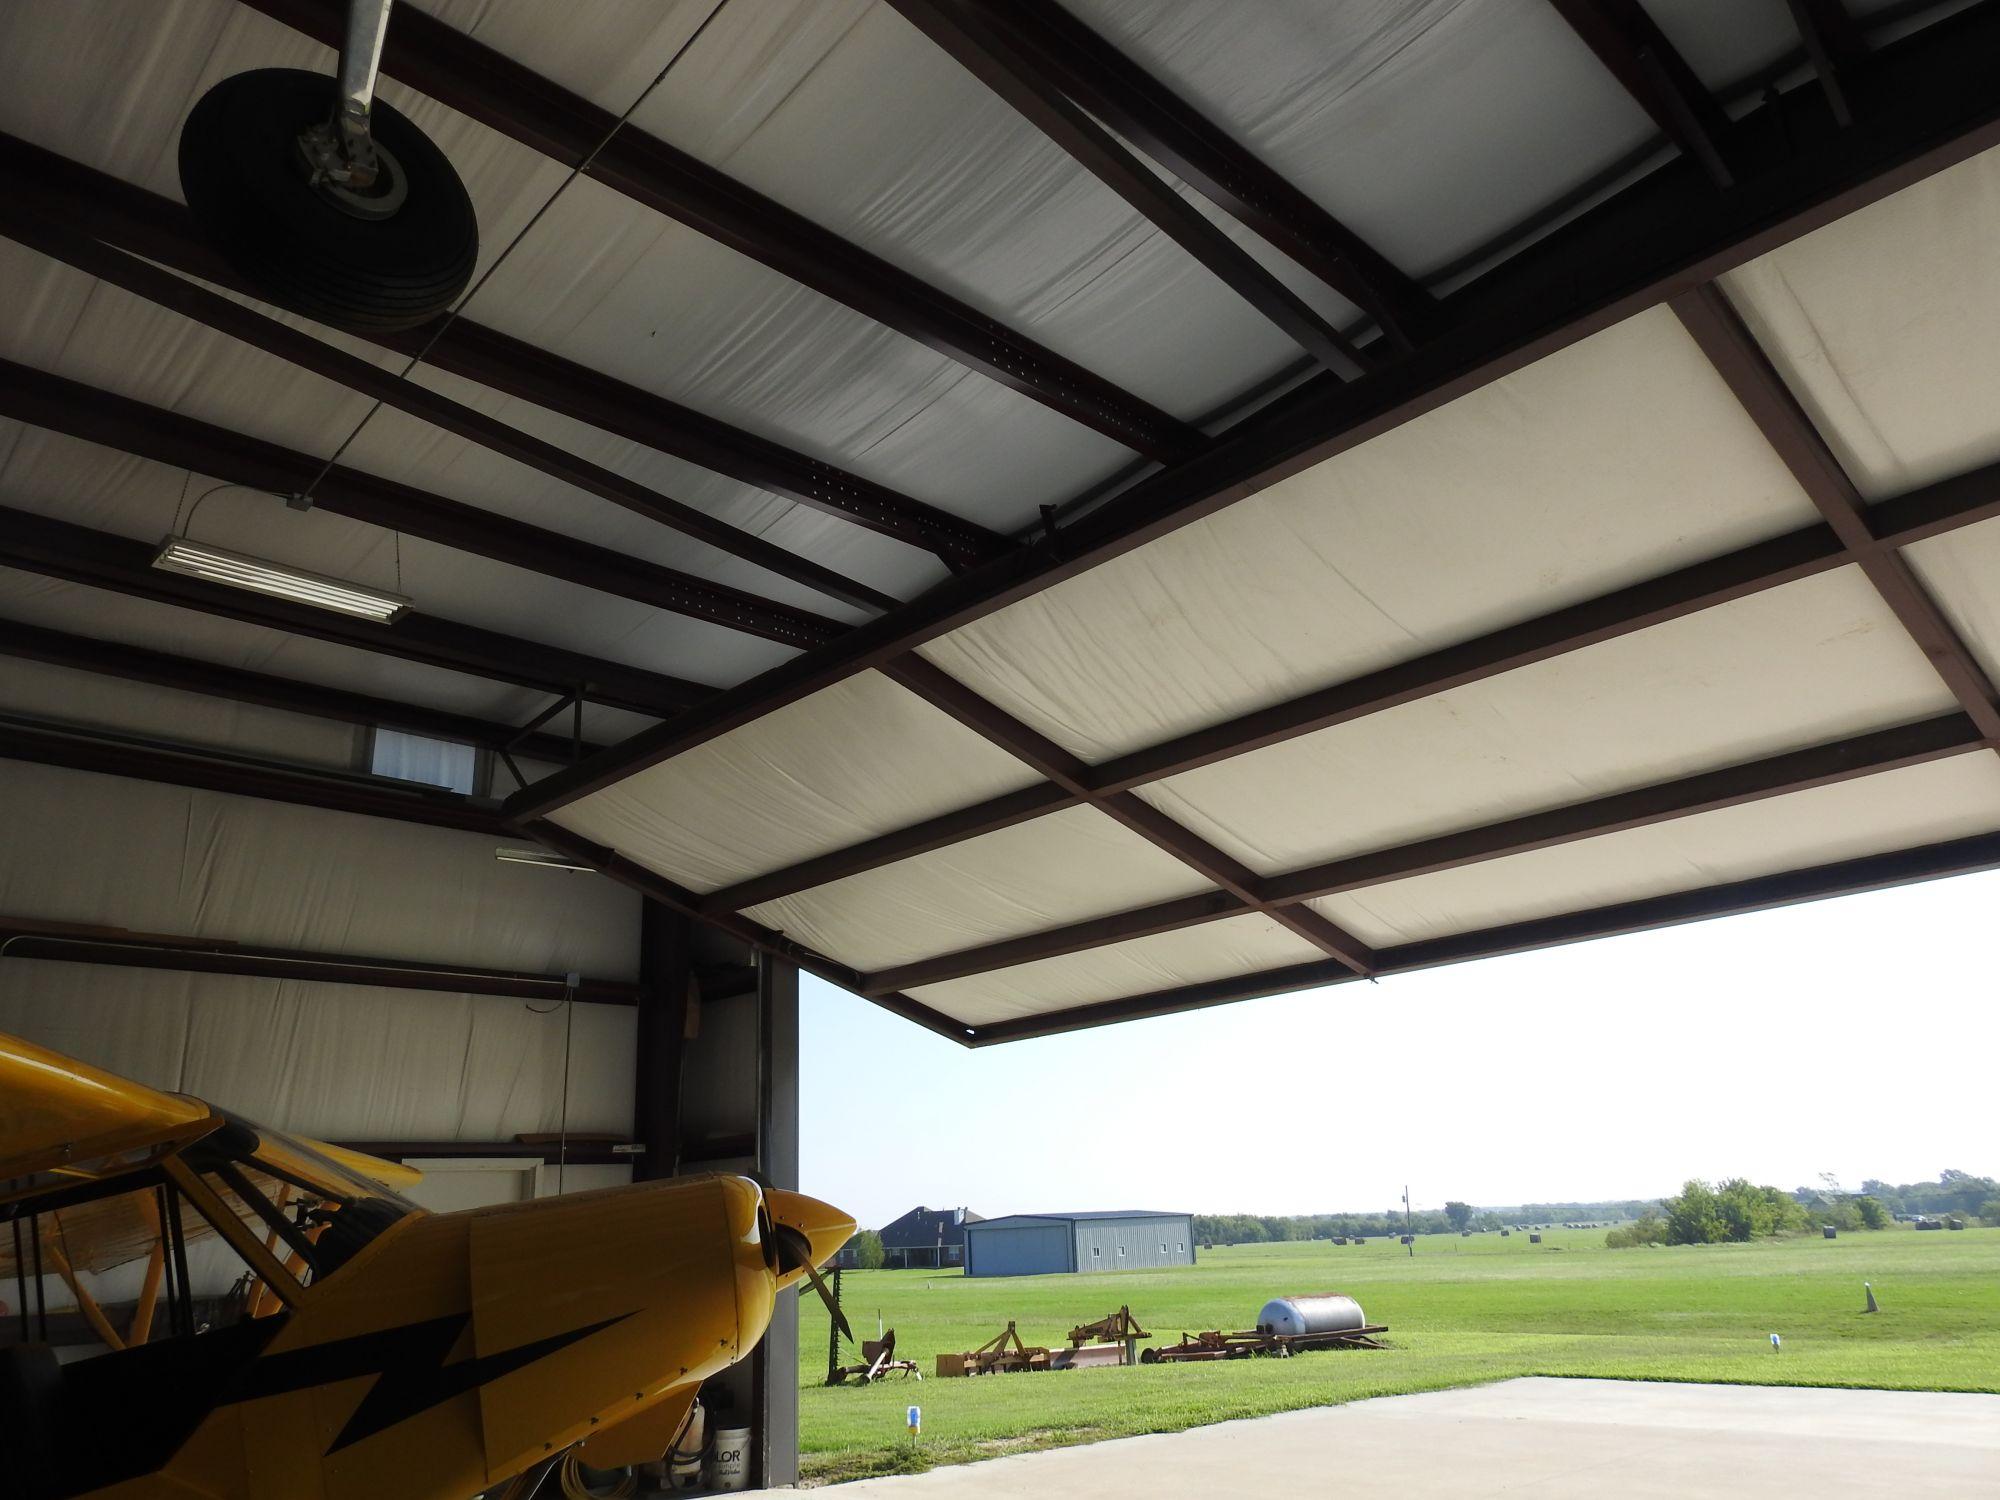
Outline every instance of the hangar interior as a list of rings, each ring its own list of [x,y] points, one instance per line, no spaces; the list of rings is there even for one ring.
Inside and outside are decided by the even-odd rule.
[[[27,0],[0,13],[0,806],[0,1030],[314,1136],[409,1160],[515,1163],[514,1193],[565,1189],[722,1166],[796,1175],[797,974],[802,968],[972,1047],[2000,864],[2000,261],[2000,5],[1987,3],[1271,0],[680,0],[667,4],[398,0],[379,91],[449,156],[479,210],[472,288],[436,325],[364,337],[264,301],[183,207],[174,144],[191,107],[217,80],[257,67],[334,68],[342,0]],[[768,1483],[792,1477],[790,1314],[742,1376]],[[244,581],[264,564],[388,597],[386,620]]]

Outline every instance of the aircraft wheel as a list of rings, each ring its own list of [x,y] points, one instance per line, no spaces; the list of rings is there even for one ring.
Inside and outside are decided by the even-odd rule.
[[[408,329],[446,312],[471,279],[478,251],[477,219],[471,200],[449,160],[412,122],[377,97],[371,111],[371,131],[381,168],[375,183],[363,191],[311,179],[297,143],[301,133],[331,117],[336,82],[328,75],[293,69],[261,69],[224,78],[198,101],[180,132],[179,169],[184,195],[200,227],[226,258],[267,297],[325,324],[367,332]]]

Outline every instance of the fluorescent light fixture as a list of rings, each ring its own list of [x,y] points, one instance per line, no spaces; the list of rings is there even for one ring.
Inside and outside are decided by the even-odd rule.
[[[413,602],[406,597],[285,565],[266,561],[177,536],[167,536],[153,560],[153,567],[385,624],[395,620]]]
[[[501,862],[525,864],[564,870],[589,873],[594,872],[594,867],[545,850],[514,848],[502,846],[495,849],[495,858]]]

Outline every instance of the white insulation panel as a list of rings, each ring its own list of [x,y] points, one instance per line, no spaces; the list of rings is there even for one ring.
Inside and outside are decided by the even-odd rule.
[[[1596,838],[1314,900],[1311,906],[1371,944],[1381,947],[1662,895],[2000,830],[2000,760],[1984,751]]]
[[[925,645],[924,656],[1082,758],[1097,762],[1812,522],[1811,506],[1670,312],[1651,310],[1157,540]]]

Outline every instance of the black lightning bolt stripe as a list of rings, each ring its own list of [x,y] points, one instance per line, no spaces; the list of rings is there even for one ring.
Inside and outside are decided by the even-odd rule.
[[[265,1356],[245,1371],[219,1404],[232,1404],[372,1375],[378,1377],[329,1448],[329,1455],[489,1382],[495,1381],[630,1317],[628,1313],[496,1353],[445,1364],[446,1357],[459,1341],[471,1314],[460,1313]]]

